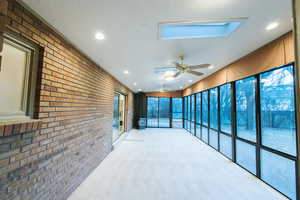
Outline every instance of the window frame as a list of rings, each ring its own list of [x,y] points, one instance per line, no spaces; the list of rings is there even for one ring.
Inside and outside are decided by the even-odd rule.
[[[38,86],[36,85],[40,82],[41,76],[39,76],[39,61],[41,52],[41,47],[32,41],[20,35],[10,31],[6,31],[3,35],[3,42],[14,47],[22,50],[28,53],[27,58],[24,79],[23,84],[22,95],[21,112],[15,113],[4,113],[0,114],[0,122],[5,122],[19,120],[26,120],[37,119],[36,108],[36,104],[37,92]],[[0,72],[1,74],[1,69]]]
[[[261,177],[261,169],[262,165],[261,156],[261,151],[263,150],[273,154],[290,160],[294,162],[295,164],[296,177],[294,177],[296,182],[296,194],[297,198],[300,198],[299,183],[300,185],[299,174],[297,170],[300,167],[298,162],[299,156],[299,147],[300,143],[296,142],[296,156],[291,155],[269,147],[262,145],[261,136],[261,124],[260,91],[260,75],[267,72],[271,72],[278,69],[290,66],[293,66],[294,88],[295,122],[296,134],[296,138],[298,138],[298,132],[299,128],[297,123],[297,110],[296,103],[297,99],[296,94],[296,77],[295,64],[296,63],[292,62],[287,64],[264,71],[254,75],[249,76],[217,86],[218,90],[218,110],[219,114],[218,123],[218,128],[219,138],[218,143],[219,149],[217,149],[220,153],[229,159],[234,163],[246,170],[277,191],[283,195],[289,198],[288,196],[284,194],[279,190],[265,181]],[[255,77],[255,111],[256,116],[255,118],[256,126],[255,125],[257,142],[255,142],[237,136],[237,121],[236,98],[236,82],[251,77]],[[230,95],[231,103],[231,128],[232,132],[231,134],[224,132],[220,130],[220,87],[227,84],[231,85]],[[201,95],[201,110],[200,112],[201,120],[200,124],[201,136],[199,139],[213,148],[209,142],[210,118],[210,89],[214,88],[210,88],[199,92]],[[236,143],[238,140],[247,144],[254,146],[255,150],[256,164],[256,174],[253,173],[237,163],[236,157],[237,151],[236,147]],[[231,153],[232,158],[228,158],[227,155],[223,154],[220,150],[220,134],[231,137],[232,152]],[[203,124],[203,93],[207,91],[208,105],[208,122],[207,126]],[[207,128],[208,132],[208,142],[203,140],[202,131],[202,127]]]

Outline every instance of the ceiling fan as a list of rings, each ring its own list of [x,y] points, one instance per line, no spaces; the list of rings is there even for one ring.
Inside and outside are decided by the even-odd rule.
[[[212,65],[208,64],[194,65],[187,65],[183,63],[184,59],[184,56],[180,56],[178,57],[180,61],[181,62],[176,62],[174,67],[159,67],[154,69],[155,74],[156,73],[159,73],[164,72],[165,74],[165,78],[175,78],[179,76],[180,74],[185,73],[189,73],[197,76],[201,76],[205,74],[204,73],[196,71],[193,70],[199,69],[203,69],[208,68]]]

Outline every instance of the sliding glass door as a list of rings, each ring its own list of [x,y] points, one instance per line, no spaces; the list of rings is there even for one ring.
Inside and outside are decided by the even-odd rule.
[[[116,141],[120,136],[122,134],[126,131],[125,114],[126,96],[117,92],[115,92],[114,95],[114,102],[113,121],[113,141]]]
[[[169,128],[171,127],[170,122],[171,113],[170,112],[170,98],[164,98],[152,97],[148,97],[147,100],[147,127],[154,128]]]

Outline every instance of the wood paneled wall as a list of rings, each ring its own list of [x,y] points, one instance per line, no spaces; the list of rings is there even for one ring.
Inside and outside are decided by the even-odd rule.
[[[181,97],[183,96],[182,91],[172,91],[168,92],[152,92],[146,93],[146,96],[157,97]]]
[[[191,94],[200,92],[207,89],[216,87],[223,84],[234,81],[244,78],[269,70],[278,66],[284,65],[292,62],[295,60],[294,51],[293,33],[290,32],[251,53],[232,63],[220,70],[200,81],[187,88],[183,92],[183,97]]]

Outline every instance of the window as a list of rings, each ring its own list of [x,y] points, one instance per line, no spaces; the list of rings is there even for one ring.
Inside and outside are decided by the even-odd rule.
[[[210,128],[218,129],[218,88],[215,88],[210,90]]]
[[[158,127],[158,98],[154,97],[148,97],[147,100],[147,127]]]
[[[201,137],[201,126],[197,124],[196,127],[196,137],[200,139]]]
[[[241,165],[243,167],[254,174],[256,174],[256,150],[255,146],[249,144],[241,141],[240,140],[236,140],[236,159],[237,163]]]
[[[261,150],[261,178],[268,183],[292,199],[296,199],[296,178],[295,165],[295,161],[288,159],[267,151],[263,150]]]
[[[204,91],[202,94],[202,121],[203,119],[202,123],[207,126],[208,126],[208,91]]]
[[[218,149],[218,132],[211,129],[209,131],[209,144],[216,149]]]
[[[231,125],[231,84],[227,84],[220,87],[220,127],[221,131],[227,133],[231,134],[232,129]]]
[[[261,126],[262,144],[269,147],[292,155],[296,155],[296,135],[295,112],[294,85],[293,66],[290,66],[278,69],[268,72],[267,72],[260,75],[260,85],[261,117]]]
[[[184,97],[184,118],[186,121],[187,117],[187,110],[188,112],[187,105],[187,97]]]
[[[159,127],[170,127],[170,98],[159,98]]]
[[[4,39],[3,50],[1,54],[2,60],[0,72],[0,90],[1,94],[0,103],[0,121],[16,120],[20,120],[34,118],[34,101],[36,88],[37,70],[38,61],[39,55],[39,47],[31,42],[25,39],[16,37],[12,35],[8,34],[4,34]]]
[[[203,141],[208,144],[208,128],[204,127],[202,127],[202,141]]]
[[[217,22],[199,22],[171,23],[160,23],[159,26],[160,33],[159,34],[161,39],[169,40],[174,39],[181,39],[200,38],[223,37],[224,37],[228,36],[238,28],[245,19],[241,18],[242,19],[238,19],[224,22],[225,21]]]
[[[187,101],[187,118],[190,122],[191,118],[191,114],[190,116],[191,112],[190,114],[191,106],[190,108],[191,104],[191,96],[188,96]]]
[[[199,94],[196,94],[196,123],[199,124],[201,123],[201,114],[200,116],[201,108],[201,93],[197,93]]]
[[[172,98],[172,127],[175,128],[182,128],[182,98]]]
[[[195,121],[195,95],[192,95],[191,98],[191,121]]]
[[[297,199],[297,185],[296,180],[300,178],[296,170],[296,165],[298,157],[297,152],[297,137],[296,132],[297,126],[296,121],[294,65],[287,65],[250,77],[207,90],[195,95],[196,108],[196,137],[220,152],[229,159],[235,158],[234,161],[243,168],[264,181],[291,199]],[[235,102],[231,102],[234,98]],[[232,132],[236,133],[236,137]]]
[[[232,157],[232,138],[229,136],[222,134],[220,134],[220,152],[227,156],[227,157],[231,159]]]
[[[256,112],[255,91],[256,80],[254,77],[250,77],[236,82],[236,99],[237,131],[237,136],[254,142],[256,141]]]

